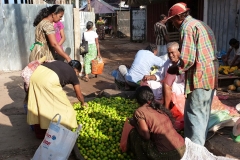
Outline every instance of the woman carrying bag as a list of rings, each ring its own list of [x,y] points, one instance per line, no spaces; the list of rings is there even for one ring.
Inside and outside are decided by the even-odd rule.
[[[83,80],[86,82],[90,81],[89,80],[89,78],[93,78],[88,76],[91,72],[91,61],[97,58],[97,57],[101,57],[97,33],[93,30],[93,22],[89,21],[88,21],[86,26],[87,30],[87,31],[83,33],[83,42],[84,40],[88,42],[88,54],[87,52],[84,56],[84,66],[85,76],[82,77],[82,81]]]

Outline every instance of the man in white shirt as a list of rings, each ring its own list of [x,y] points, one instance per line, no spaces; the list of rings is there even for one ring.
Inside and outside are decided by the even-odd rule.
[[[158,49],[157,51],[157,47],[155,44],[151,44],[144,50],[139,50],[135,56],[134,60],[132,64],[129,68],[125,65],[120,65],[117,70],[113,71],[116,73],[112,73],[112,74],[118,82],[119,81],[124,81],[126,85],[125,88],[126,89],[131,88],[131,87],[135,88],[139,86],[139,82],[142,80],[143,76],[150,73],[153,66],[162,67],[164,63],[164,62],[160,57],[156,56]]]
[[[235,66],[239,66],[240,64],[239,58],[240,56],[239,41],[234,38],[232,38],[229,42],[230,47],[226,55],[223,55],[222,58],[225,65],[230,65],[230,67]],[[233,51],[234,51],[234,55],[229,54]]]
[[[156,100],[162,99],[163,97],[165,107],[169,109],[170,107],[172,92],[176,94],[176,95],[183,94],[184,92],[185,79],[184,74],[178,75],[171,75],[167,73],[169,67],[173,65],[177,65],[181,62],[182,63],[180,59],[179,44],[176,42],[171,42],[167,44],[168,55],[169,59],[164,63],[163,67],[159,70],[153,75],[145,75],[143,79],[143,81],[147,81],[148,86],[152,89]]]

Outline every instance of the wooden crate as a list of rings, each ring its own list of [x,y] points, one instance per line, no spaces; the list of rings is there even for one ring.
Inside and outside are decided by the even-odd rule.
[[[236,76],[229,74],[231,75],[225,75],[219,74],[218,77],[218,87],[227,87],[229,85],[233,84],[235,79],[240,79],[240,77]]]

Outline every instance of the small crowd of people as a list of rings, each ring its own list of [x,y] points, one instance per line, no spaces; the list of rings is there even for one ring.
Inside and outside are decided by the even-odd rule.
[[[173,106],[173,95],[185,97],[184,118],[184,137],[190,139],[193,143],[204,146],[208,131],[207,127],[210,114],[212,101],[217,84],[217,63],[214,62],[217,60],[217,52],[215,36],[212,30],[208,25],[201,21],[193,18],[189,13],[189,9],[186,4],[180,2],[172,6],[168,12],[168,16],[161,15],[158,22],[154,25],[154,33],[156,37],[156,44],[151,44],[145,49],[138,51],[131,66],[121,65],[115,70],[112,73],[119,88],[126,90],[132,89],[136,90],[136,98],[140,107],[134,112],[133,117],[129,119],[130,123],[134,128],[130,131],[128,141],[128,149],[135,153],[138,159],[181,159],[186,149],[184,139],[176,131],[170,110]],[[170,42],[165,24],[167,21],[172,23],[180,32],[180,42]]]
[[[156,44],[151,44],[145,49],[138,51],[131,66],[125,65],[120,65],[112,74],[115,78],[115,83],[127,90],[132,89],[136,90],[136,97],[139,107],[133,114],[129,121],[134,128],[130,131],[128,139],[128,149],[135,153],[137,159],[141,159],[145,160],[150,159],[181,159],[185,153],[186,147],[183,137],[178,133],[174,127],[174,120],[169,110],[173,107],[172,95],[185,95],[184,122],[184,137],[188,137],[192,141],[197,144],[204,146],[208,130],[207,129],[208,121],[210,114],[211,105],[216,85],[217,67],[214,62],[216,59],[216,43],[213,31],[203,22],[192,17],[185,3],[177,3],[169,9],[168,16],[161,15],[159,21],[154,26],[154,33],[156,36]],[[31,53],[29,58],[29,62],[38,62],[30,78],[29,87],[25,89],[27,94],[26,100],[28,105],[27,121],[29,125],[39,124],[41,129],[47,129],[51,119],[57,113],[61,114],[62,119],[60,123],[71,129],[77,127],[76,114],[62,87],[71,83],[75,91],[76,95],[82,106],[87,106],[81,91],[78,77],[82,67],[81,63],[76,60],[72,60],[69,56],[63,49],[62,45],[65,41],[64,26],[60,21],[64,14],[64,8],[59,5],[53,5],[42,9],[36,17],[33,24],[36,28],[35,33],[35,42],[31,48]],[[101,57],[98,39],[104,39],[105,32],[104,27],[105,22],[100,17],[96,24],[97,26],[97,34],[93,29],[94,23],[89,21],[86,26],[87,30],[83,34],[84,40],[88,41],[88,52],[84,57],[84,68],[85,74],[82,78],[85,82],[89,82],[91,71],[91,61],[97,57]],[[239,42],[235,39],[231,39],[229,43],[231,46],[227,55],[222,59],[227,63],[234,65],[239,57]],[[165,24],[168,20],[180,31],[180,43],[176,42],[170,42]],[[229,54],[233,49],[236,55],[234,59],[229,63]],[[42,57],[43,61],[39,62]]]

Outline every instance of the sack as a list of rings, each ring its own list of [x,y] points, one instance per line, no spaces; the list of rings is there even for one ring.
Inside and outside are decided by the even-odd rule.
[[[206,147],[200,145],[193,142],[188,138],[185,138],[185,142],[186,148],[185,152],[182,158],[180,159],[183,160],[236,160],[235,158],[231,158],[219,156],[216,156],[211,153],[211,151],[210,153]]]
[[[128,123],[128,119],[125,120],[127,121],[125,121],[121,137],[120,143],[120,147],[122,151],[122,152],[126,152],[127,148],[127,144],[128,136],[132,128],[135,128],[133,126]]]
[[[60,124],[61,118],[60,114],[56,114],[53,118],[45,135],[44,139],[36,151],[32,159],[33,160],[47,160],[45,159],[52,160],[67,160],[74,146],[79,135],[79,133],[82,127],[80,124],[76,132],[73,132]],[[56,124],[56,122],[52,122],[53,120],[56,116],[60,116]]]
[[[104,64],[101,57],[99,58],[98,58],[94,60],[90,61],[92,62],[91,71],[92,74],[102,74],[104,66]]]
[[[80,45],[80,55],[84,55],[84,54],[88,53],[88,41],[85,41],[84,34],[83,32],[83,36],[82,43]]]

